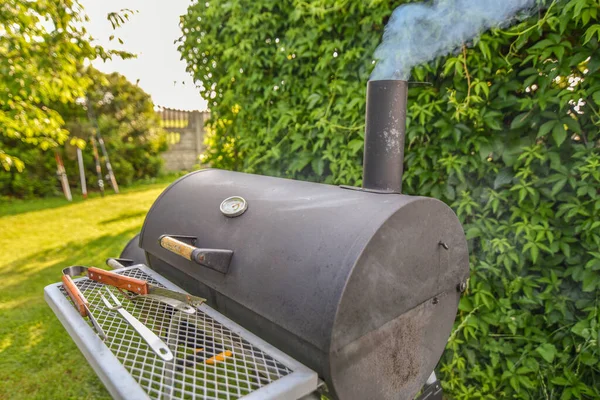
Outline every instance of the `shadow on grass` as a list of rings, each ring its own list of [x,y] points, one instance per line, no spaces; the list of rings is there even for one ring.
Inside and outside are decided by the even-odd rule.
[[[146,215],[147,211],[143,210],[141,211],[131,212],[127,213],[123,213],[113,218],[112,218],[105,220],[99,222],[100,225],[106,225],[114,222],[118,222],[127,219],[134,218]]]
[[[29,212],[51,209],[55,209],[83,202],[83,198],[79,196],[74,196],[72,203],[63,198],[55,197],[41,198],[26,200],[17,199],[3,200],[0,206],[0,217],[17,215]]]
[[[20,259],[5,265],[0,265],[0,283],[9,278],[13,282],[18,275],[17,283],[7,286],[1,285],[0,302],[7,296],[14,300],[19,297],[20,293],[27,292],[33,282],[44,286],[48,284],[60,281],[63,268],[72,265],[82,265],[104,267],[106,258],[111,257],[117,257],[128,242],[132,238],[139,232],[139,228],[135,227],[118,233],[105,235],[91,241],[83,243],[77,242],[68,242],[47,251]],[[51,264],[40,269],[38,265]]]
[[[30,212],[61,208],[76,204],[84,203],[86,201],[115,195],[112,193],[103,196],[99,193],[89,193],[88,199],[85,199],[80,195],[75,194],[72,196],[73,200],[69,202],[63,197],[48,197],[29,199],[12,199],[3,201],[0,205],[0,217],[17,215]],[[145,187],[140,187],[133,191],[152,190],[153,186],[147,186]]]
[[[106,258],[119,255],[124,246],[139,231],[137,227],[122,232],[106,235],[85,243],[74,242],[66,243],[48,251],[0,266],[0,282],[10,281],[10,285],[0,284],[0,383],[0,398],[20,399],[41,398],[45,399],[56,398],[110,398],[105,389],[43,298],[43,290],[46,285],[60,281],[62,268],[76,264],[102,267]]]

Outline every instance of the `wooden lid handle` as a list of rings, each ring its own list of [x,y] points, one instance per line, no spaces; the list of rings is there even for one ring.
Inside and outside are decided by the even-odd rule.
[[[188,260],[192,261],[194,259],[192,257],[194,252],[197,248],[196,247],[181,241],[173,237],[166,235],[164,235],[159,238],[159,244],[164,248]]]
[[[184,242],[172,236],[166,235],[162,235],[159,239],[160,246],[169,251],[191,261],[224,274],[228,273],[230,263],[233,255],[233,251],[228,249],[217,249],[199,248]]]

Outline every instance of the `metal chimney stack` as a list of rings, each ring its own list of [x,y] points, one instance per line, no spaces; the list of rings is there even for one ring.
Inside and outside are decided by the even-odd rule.
[[[368,82],[367,87],[365,140],[363,167],[363,188],[372,191],[387,193],[401,193],[402,187],[403,164],[406,124],[406,115],[408,82],[401,80],[376,80]]]

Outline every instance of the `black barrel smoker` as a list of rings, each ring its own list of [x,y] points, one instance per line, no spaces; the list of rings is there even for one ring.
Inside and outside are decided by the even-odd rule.
[[[436,199],[401,194],[407,94],[407,81],[372,81],[368,83],[363,188],[335,186],[211,169],[194,172],[176,181],[161,194],[147,214],[139,239],[139,247],[131,242],[121,256],[144,263],[195,295],[206,297],[211,306],[319,373],[334,396],[340,399],[412,399],[427,380],[441,356],[454,321],[461,292],[465,289],[469,273],[467,245],[462,227],[452,209]]]

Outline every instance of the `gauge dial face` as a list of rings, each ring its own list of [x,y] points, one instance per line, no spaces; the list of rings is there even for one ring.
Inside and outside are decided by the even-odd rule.
[[[230,217],[234,217],[238,216],[242,214],[246,211],[247,207],[247,203],[245,199],[239,196],[233,196],[223,200],[220,206],[220,210],[225,216]]]

